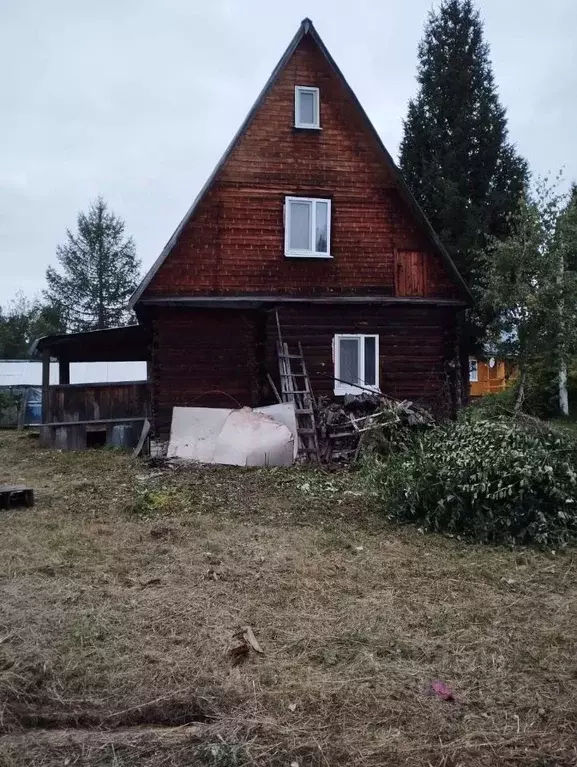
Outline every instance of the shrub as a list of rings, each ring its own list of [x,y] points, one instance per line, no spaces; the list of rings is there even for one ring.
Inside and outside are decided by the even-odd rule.
[[[13,392],[10,390],[0,390],[0,412],[7,410],[11,408],[18,407],[22,396],[20,392]]]
[[[460,411],[459,416],[461,420],[464,419],[483,420],[513,413],[517,391],[516,386],[511,386],[501,392],[487,394],[472,400],[470,405]]]
[[[9,390],[0,390],[0,427],[12,427],[16,426],[18,419],[19,404],[22,396],[20,392]]]
[[[385,461],[374,461],[368,472],[378,499],[389,517],[399,521],[417,523],[425,529],[469,537],[482,542],[531,543],[553,547],[564,545],[577,534],[577,473],[574,468],[577,451],[575,441],[548,429],[530,429],[516,421],[500,419],[493,421],[465,421],[441,426],[416,439],[410,449]]]

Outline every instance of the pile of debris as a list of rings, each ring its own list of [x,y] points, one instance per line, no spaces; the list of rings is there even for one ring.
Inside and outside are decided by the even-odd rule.
[[[434,419],[429,411],[407,400],[400,401],[375,393],[366,392],[359,395],[346,395],[342,404],[334,401],[327,397],[318,397],[316,412],[316,422],[318,430],[320,454],[322,462],[331,463],[356,462],[361,449],[370,439],[378,448],[380,452],[389,452],[405,442],[415,428],[426,428],[434,424]]]

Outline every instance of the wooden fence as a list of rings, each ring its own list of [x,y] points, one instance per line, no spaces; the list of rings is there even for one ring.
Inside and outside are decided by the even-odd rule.
[[[104,420],[145,417],[149,414],[149,391],[147,381],[131,382],[101,383],[56,385],[49,387],[47,422],[55,423]]]
[[[50,386],[48,390],[48,406],[45,410],[45,418],[40,428],[40,435],[42,444],[65,450],[76,450],[94,446],[118,444],[118,440],[122,439],[122,446],[129,447],[135,445],[142,430],[143,424],[150,414],[149,389],[147,382],[129,382],[80,384],[67,384]]]

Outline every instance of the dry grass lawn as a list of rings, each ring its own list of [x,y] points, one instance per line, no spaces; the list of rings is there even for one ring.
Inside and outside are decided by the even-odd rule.
[[[264,766],[503,765],[560,766],[577,764],[577,568],[574,554],[483,548],[387,525],[359,492],[359,481],[353,474],[328,475],[302,470],[241,470],[222,468],[161,469],[108,450],[69,454],[43,450],[28,435],[0,432],[0,482],[28,482],[36,488],[36,507],[0,513],[0,764],[12,767],[66,765],[126,767],[212,765],[216,767]],[[264,653],[230,654],[239,627],[250,625]],[[427,693],[433,680],[442,680],[456,692],[452,702]]]

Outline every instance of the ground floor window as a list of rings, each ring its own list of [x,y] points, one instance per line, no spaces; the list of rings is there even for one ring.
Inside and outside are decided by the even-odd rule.
[[[334,392],[338,395],[349,393],[359,394],[363,389],[359,387],[375,390],[379,389],[379,361],[378,335],[339,334],[335,336],[333,345],[335,374]]]
[[[473,358],[469,358],[469,382],[478,382],[478,361]]]

